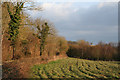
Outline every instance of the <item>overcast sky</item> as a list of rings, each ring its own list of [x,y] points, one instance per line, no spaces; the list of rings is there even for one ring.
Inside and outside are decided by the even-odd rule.
[[[79,40],[85,40],[90,42],[97,43],[100,41],[107,42],[117,42],[118,40],[118,3],[108,2],[105,3],[101,2],[60,2],[52,3],[54,2],[50,2],[48,3],[35,3],[37,7],[42,7],[43,11],[31,11],[27,12],[30,13],[32,18],[33,17],[36,18],[40,17],[50,20],[53,24],[54,22],[55,27],[57,30],[59,35],[63,36],[68,40],[74,41]]]

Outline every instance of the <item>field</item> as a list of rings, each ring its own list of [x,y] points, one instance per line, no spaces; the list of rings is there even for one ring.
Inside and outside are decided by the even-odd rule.
[[[48,78],[52,79],[59,78],[71,78],[75,79],[73,78],[84,79],[102,79],[100,78],[109,79],[119,79],[120,77],[120,62],[118,61],[94,61],[81,59],[71,58],[65,58],[67,59],[63,59],[55,61],[50,62],[46,64],[35,65],[32,67],[32,71],[31,76],[34,78]]]

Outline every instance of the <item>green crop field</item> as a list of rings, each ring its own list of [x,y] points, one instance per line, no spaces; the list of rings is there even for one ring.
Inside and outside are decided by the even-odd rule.
[[[107,79],[109,78],[114,79],[112,78],[117,79],[119,79],[120,77],[120,62],[118,61],[94,61],[81,59],[71,58],[65,58],[67,59],[63,59],[55,61],[50,62],[46,64],[42,64],[33,66],[32,69],[32,74],[31,74],[33,78],[51,78],[49,79],[56,78],[71,78],[92,79],[97,79],[102,78]]]

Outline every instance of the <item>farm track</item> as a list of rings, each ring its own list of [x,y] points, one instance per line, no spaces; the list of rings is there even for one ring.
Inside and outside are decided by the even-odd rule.
[[[52,79],[57,78],[74,78],[89,79],[97,79],[102,78],[106,79],[110,78],[110,79],[114,78],[115,79],[119,79],[120,77],[120,68],[119,70],[120,64],[117,64],[120,62],[101,61],[93,61],[81,59],[70,58],[66,58],[68,59],[65,59],[54,61],[48,63],[43,65],[44,64],[40,65],[36,65],[32,67],[32,77],[35,78],[48,78]],[[35,73],[36,71],[36,75]]]

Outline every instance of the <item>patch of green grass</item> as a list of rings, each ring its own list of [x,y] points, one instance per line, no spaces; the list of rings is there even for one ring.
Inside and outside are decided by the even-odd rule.
[[[60,63],[62,61],[60,60],[55,60],[57,61],[52,61],[47,64],[53,64]]]
[[[102,78],[107,79],[112,78],[119,79],[120,77],[120,66],[119,61],[94,61],[81,59],[71,58],[65,58],[67,59],[63,59],[49,62],[50,63],[44,64],[36,65],[32,67],[32,77],[37,78],[48,78],[52,79],[57,78],[71,78],[75,79],[73,78],[90,79],[95,79]]]

